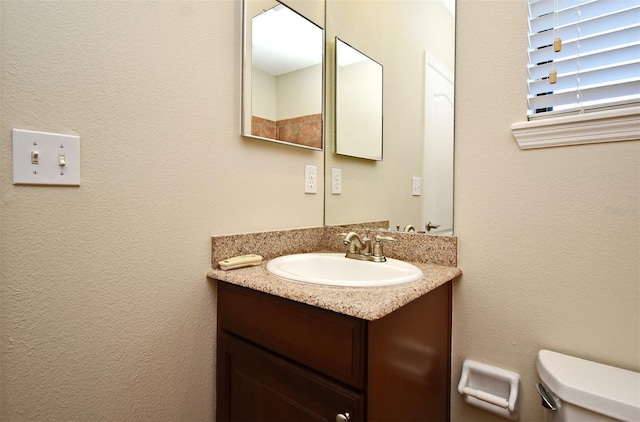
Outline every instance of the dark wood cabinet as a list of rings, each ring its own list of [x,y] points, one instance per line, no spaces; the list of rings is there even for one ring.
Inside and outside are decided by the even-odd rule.
[[[363,394],[343,386],[265,350],[226,334],[222,333],[220,337],[218,363],[223,375],[225,390],[222,394],[223,399],[219,409],[220,420],[265,421],[335,421],[336,409],[353,414],[361,414],[363,410]]]
[[[218,298],[217,421],[335,421],[337,415],[349,413],[350,421],[445,421],[449,419],[451,321],[451,283],[447,283],[378,320],[368,321],[337,313],[219,281]]]

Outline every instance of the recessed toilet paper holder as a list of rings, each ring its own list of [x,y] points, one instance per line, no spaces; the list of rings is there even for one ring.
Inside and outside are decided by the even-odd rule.
[[[461,378],[458,387],[458,392],[462,394],[464,402],[512,420],[519,420],[519,411],[518,394],[520,378],[519,374],[486,364],[466,359],[463,364]]]

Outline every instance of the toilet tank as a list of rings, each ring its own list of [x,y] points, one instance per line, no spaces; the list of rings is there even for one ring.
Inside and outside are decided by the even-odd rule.
[[[551,393],[552,400],[557,407],[556,411],[546,410],[547,421],[560,422],[606,421],[617,420],[635,422],[640,421],[640,373],[622,369],[547,350],[540,350],[537,359],[537,368],[539,376],[547,390]]]

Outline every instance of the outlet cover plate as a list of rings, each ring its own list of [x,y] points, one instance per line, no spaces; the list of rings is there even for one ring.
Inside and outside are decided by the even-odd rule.
[[[317,166],[307,165],[305,167],[305,193],[309,193],[313,194],[317,193],[317,182],[318,184],[317,175]]]
[[[417,177],[413,177],[412,180],[412,195],[415,196],[420,196],[421,194],[421,178]]]
[[[332,168],[331,181],[331,193],[334,194],[341,194],[341,182],[342,184],[341,175],[341,169],[336,168]]]

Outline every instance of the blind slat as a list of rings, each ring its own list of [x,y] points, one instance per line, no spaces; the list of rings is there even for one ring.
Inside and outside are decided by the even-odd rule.
[[[535,95],[552,91],[559,91],[569,89],[575,90],[578,89],[582,90],[594,85],[612,84],[619,80],[628,80],[640,76],[640,58],[634,62],[610,67],[603,67],[585,72],[581,72],[578,76],[574,73],[563,75],[558,75],[557,83],[551,84],[546,80],[538,80],[529,84],[530,95]]]
[[[604,15],[621,11],[620,2],[612,1],[599,2],[601,1],[594,1],[589,3],[585,3],[581,5],[572,5],[555,13],[552,9],[531,19],[530,23],[532,32],[540,32],[556,26],[560,27],[573,24],[579,19],[584,20],[589,20]],[[625,4],[626,8],[634,4],[628,0]],[[564,7],[568,6],[562,3]],[[553,2],[550,3],[553,7]]]
[[[579,66],[581,72],[586,71],[593,68],[605,66],[615,66],[616,64],[629,62],[640,57],[640,41],[634,44],[621,46],[617,48],[597,51],[584,55],[568,57],[558,60],[556,60],[531,67],[529,71],[529,79],[530,83],[539,79],[546,78],[551,70],[554,69],[560,74],[575,73]]]
[[[533,49],[552,44],[555,37],[559,37],[567,41],[587,37],[604,32],[608,29],[628,26],[637,24],[640,17],[640,5],[616,12],[587,20],[582,20],[579,16],[575,16],[576,20],[570,25],[558,26],[555,31],[549,30],[530,34],[530,47]]]
[[[601,100],[604,95],[611,99],[607,103],[619,102],[625,100],[633,100],[637,101],[640,97],[640,81],[638,79],[625,82],[620,82],[614,85],[603,86],[599,86],[589,89],[580,90],[581,96],[580,100],[582,104],[578,103],[575,91],[554,93],[549,95],[534,97],[529,98],[530,107],[535,110],[536,109],[555,107],[561,106],[564,109],[570,106],[574,108],[586,107],[605,104]]]
[[[609,48],[622,44],[621,40],[640,40],[640,22],[634,25],[618,28],[598,35],[580,39],[581,40],[563,40],[562,51],[555,53],[552,46],[531,50],[529,51],[530,63],[539,63],[563,58],[563,57],[575,55],[581,52],[584,54],[591,51]]]

